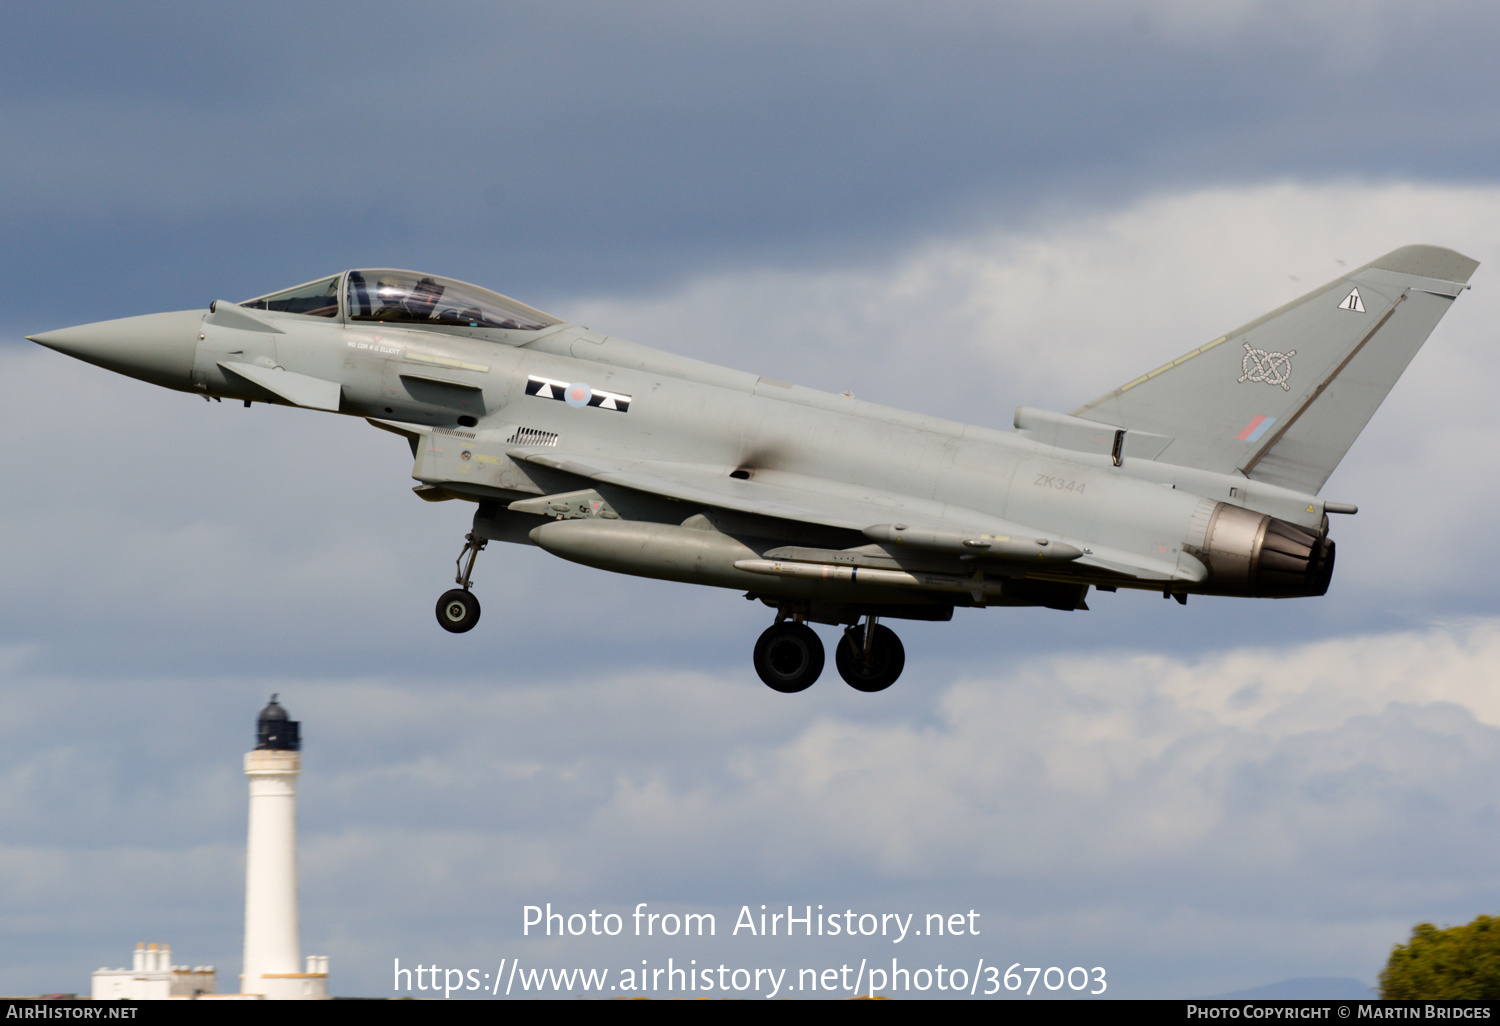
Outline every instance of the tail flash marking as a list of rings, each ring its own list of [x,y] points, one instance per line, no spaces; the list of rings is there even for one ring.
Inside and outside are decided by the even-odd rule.
[[[1235,438],[1240,441],[1257,442],[1276,421],[1276,418],[1263,415],[1256,415]]]

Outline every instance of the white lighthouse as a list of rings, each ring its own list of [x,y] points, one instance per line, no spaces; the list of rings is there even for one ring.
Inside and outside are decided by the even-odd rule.
[[[249,779],[249,808],[244,955],[241,992],[270,999],[321,999],[327,997],[327,957],[309,956],[304,966],[300,954],[296,845],[295,787],[300,768],[299,723],[291,720],[274,695],[258,717],[256,748],[245,755],[245,771]]]

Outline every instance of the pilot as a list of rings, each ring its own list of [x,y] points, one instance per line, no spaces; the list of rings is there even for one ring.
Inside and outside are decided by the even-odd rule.
[[[378,279],[375,290],[376,309],[373,314],[374,319],[390,321],[405,321],[415,319],[408,308],[409,304],[407,286],[398,278],[388,276]]]
[[[408,297],[406,304],[412,319],[425,321],[432,319],[434,309],[446,289],[430,277],[423,277],[416,283]]]

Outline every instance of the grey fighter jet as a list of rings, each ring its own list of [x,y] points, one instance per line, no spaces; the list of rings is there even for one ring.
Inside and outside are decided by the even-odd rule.
[[[481,609],[469,585],[476,557],[490,539],[533,544],[561,558],[615,572],[740,590],[775,610],[775,620],[754,645],[754,668],[771,689],[793,693],[811,686],[824,667],[824,648],[809,622],[841,627],[834,660],[843,679],[860,691],[881,691],[902,673],[904,646],[881,619],[950,620],[955,607],[1036,606],[1079,611],[1090,588],[1151,590],[1184,602],[1189,594],[1282,598],[1325,594],[1335,562],[1327,514],[1357,511],[1317,497],[1327,478],[1478,265],[1446,248],[1408,245],[1064,414],[1021,406],[1008,433],[896,410],[658,351],[589,330],[488,290],[442,277],[390,269],[357,269],[246,301],[90,324],[31,336],[33,341],[104,368],[206,398],[298,406],[357,416],[408,440],[419,497],[476,503],[455,583],[437,604],[437,622],[451,633],[473,629]]]

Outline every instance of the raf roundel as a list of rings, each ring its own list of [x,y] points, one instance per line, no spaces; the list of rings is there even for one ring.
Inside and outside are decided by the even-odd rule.
[[[531,375],[528,379],[525,395],[567,402],[571,407],[600,409],[623,413],[628,411],[632,396],[593,388],[585,382],[568,382]]]

